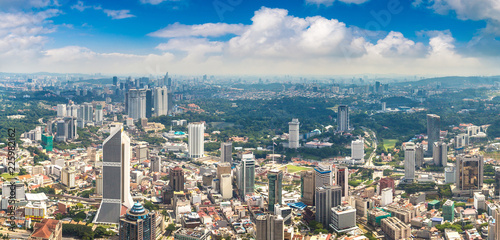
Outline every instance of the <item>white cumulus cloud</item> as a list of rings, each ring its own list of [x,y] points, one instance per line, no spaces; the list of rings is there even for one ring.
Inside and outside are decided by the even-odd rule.
[[[194,25],[186,25],[178,23],[174,23],[164,28],[147,35],[157,37],[169,38],[180,37],[214,37],[223,36],[229,34],[240,34],[244,31],[245,27],[243,24],[237,24],[215,23],[209,23]]]
[[[129,10],[114,10],[104,9],[103,12],[107,14],[107,16],[111,17],[113,19],[124,19],[128,18],[137,17],[129,12],[131,11]]]

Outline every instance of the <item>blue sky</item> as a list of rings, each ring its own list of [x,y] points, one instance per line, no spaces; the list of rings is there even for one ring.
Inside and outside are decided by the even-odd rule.
[[[42,71],[70,73],[141,74],[159,74],[165,71],[181,74],[279,74],[348,75],[371,74],[436,75],[497,75],[500,51],[500,3],[495,0],[270,0],[134,0],[114,1],[80,0],[0,0],[0,72],[31,72]]]

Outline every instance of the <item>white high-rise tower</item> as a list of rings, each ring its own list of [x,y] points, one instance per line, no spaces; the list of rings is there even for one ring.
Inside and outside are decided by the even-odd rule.
[[[294,118],[290,123],[289,121],[289,148],[291,148],[296,149],[300,147],[299,142],[299,127],[300,123],[299,123],[298,119]]]
[[[415,178],[415,144],[412,142],[407,142],[405,145],[405,159],[404,163],[405,173],[405,180],[409,182],[413,182]]]
[[[102,173],[103,183],[103,194],[101,204],[94,220],[97,223],[111,223],[118,224],[121,212],[122,205],[130,209],[134,203],[130,191],[130,139],[123,131],[123,125],[120,123],[115,123],[111,125],[110,135],[103,143],[103,169]]]
[[[158,87],[156,88],[155,88],[153,93],[154,97],[154,102],[155,116],[160,116],[169,114],[168,113],[168,91],[167,87]]]
[[[349,110],[348,106],[344,105],[340,105],[338,108],[338,113],[337,111],[338,116],[337,123],[338,127],[338,131],[344,132],[349,131]]]
[[[198,158],[203,157],[204,153],[204,124],[200,122],[195,122],[197,123],[189,123],[188,128],[188,140],[189,154],[189,158]]]

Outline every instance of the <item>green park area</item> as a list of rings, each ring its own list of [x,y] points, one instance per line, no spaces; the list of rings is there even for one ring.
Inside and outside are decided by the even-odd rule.
[[[288,164],[290,165],[286,165],[286,166],[281,168],[281,170],[284,170],[285,167],[287,167],[289,173],[293,173],[305,170],[309,170],[313,169],[309,167],[305,167],[292,165]]]
[[[384,139],[383,142],[384,144],[383,145],[386,151],[389,148],[394,148],[396,143],[399,140],[395,139]]]

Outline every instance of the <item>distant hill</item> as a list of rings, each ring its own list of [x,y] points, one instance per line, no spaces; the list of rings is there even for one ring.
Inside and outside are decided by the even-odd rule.
[[[450,76],[448,77],[429,78],[416,81],[406,82],[395,83],[392,85],[408,85],[417,86],[437,85],[439,82],[443,88],[453,88],[470,87],[476,85],[492,85],[496,82],[500,82],[500,76],[484,77],[477,77],[473,76],[469,77]]]

